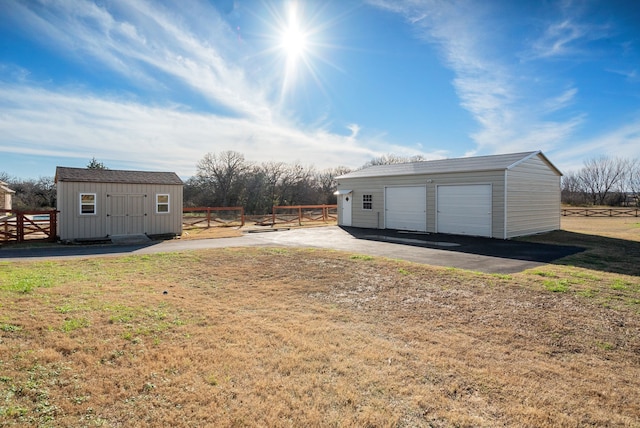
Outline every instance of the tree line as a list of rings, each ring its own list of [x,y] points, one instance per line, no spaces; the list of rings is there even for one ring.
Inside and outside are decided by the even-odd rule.
[[[196,174],[184,182],[184,207],[213,206],[218,207],[242,206],[247,214],[270,214],[273,205],[302,205],[335,204],[336,177],[352,170],[342,166],[320,170],[297,163],[291,164],[273,161],[258,163],[247,161],[243,154],[235,151],[225,151],[217,153],[206,153],[196,166]],[[563,204],[578,205],[640,206],[640,161],[636,159],[601,157],[586,160],[581,170],[568,172],[562,178],[561,195]],[[13,208],[17,210],[52,209],[56,207],[56,191],[53,177],[41,177],[37,179],[16,179],[0,171],[0,181],[6,182],[16,193],[13,198]],[[387,154],[372,159],[360,167],[420,161],[426,160],[421,156],[410,157]],[[86,167],[90,169],[109,169],[93,157]]]
[[[639,159],[614,158],[603,156],[587,160],[580,170],[566,173],[562,178],[562,202],[566,204],[577,205],[636,206],[640,206],[640,163]]]
[[[254,163],[247,161],[242,153],[232,151],[225,151],[218,153],[208,153],[198,162],[196,175],[185,182],[184,191],[184,207],[212,206],[221,207],[243,206],[246,214],[265,214],[270,213],[274,205],[305,205],[336,204],[336,198],[333,194],[336,188],[335,177],[349,172],[350,168],[340,167],[318,170],[311,166],[305,166],[299,163],[270,162]]]
[[[333,194],[336,188],[335,177],[351,171],[346,167],[338,167],[320,170],[297,163],[271,162],[255,163],[247,161],[242,153],[232,151],[225,151],[218,153],[207,153],[196,165],[196,175],[186,180],[184,187],[184,207],[212,206],[218,207],[243,206],[247,214],[266,214],[271,212],[273,205],[301,205],[336,204],[336,198]],[[41,177],[37,179],[21,179],[12,177],[0,170],[0,180],[5,182],[16,192],[13,198],[13,209],[18,210],[54,209],[56,205],[56,193],[54,177]],[[105,164],[92,158],[85,168],[92,169],[109,169]],[[371,161],[379,162],[382,157]],[[392,159],[399,161],[400,157]]]

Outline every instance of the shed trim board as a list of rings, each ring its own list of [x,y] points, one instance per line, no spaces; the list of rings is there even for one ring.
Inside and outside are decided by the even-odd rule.
[[[504,184],[505,182],[504,191],[504,215],[502,233],[502,238],[505,239],[507,238],[508,225],[507,221],[508,217],[508,171],[510,170],[506,169],[504,173]]]
[[[348,188],[357,202],[366,194],[371,203],[366,210],[354,205],[350,226],[368,228],[390,228],[424,230],[428,233],[459,233],[507,239],[560,229],[560,179],[562,174],[541,151],[518,153],[373,166],[336,177],[339,192]],[[415,212],[416,198],[401,197],[393,188],[407,189],[423,186],[426,197],[425,212]],[[407,205],[401,209],[413,210],[415,218],[404,223],[401,213],[393,211],[395,205]],[[443,218],[442,208],[448,209],[452,206],[457,207],[463,217],[449,219]],[[482,190],[480,195],[469,191],[456,202],[456,191],[461,192],[465,190]],[[470,228],[455,228],[456,221],[460,224],[470,224]],[[465,186],[483,185],[488,187],[465,188]],[[446,199],[453,191],[453,201]],[[476,209],[486,209],[482,216]],[[340,210],[342,201],[339,197],[338,204]],[[402,204],[394,202],[397,196]],[[477,220],[481,221],[477,224],[471,224]],[[339,224],[344,225],[340,217]],[[426,227],[422,222],[426,218]]]
[[[416,185],[414,186],[385,186],[384,209],[385,229],[390,229],[427,232],[427,194],[426,185]]]
[[[436,232],[440,233],[488,237],[492,237],[492,183],[473,183],[471,184],[448,184],[436,186]]]

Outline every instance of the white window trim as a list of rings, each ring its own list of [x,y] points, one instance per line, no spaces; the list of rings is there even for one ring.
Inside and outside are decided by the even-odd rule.
[[[163,194],[156,194],[155,203],[155,213],[158,214],[169,214],[170,212],[170,194],[166,193],[161,193]],[[160,196],[166,196],[167,198],[167,202],[165,203],[160,203],[158,199],[159,199]],[[158,208],[161,205],[166,205],[167,207],[167,211],[159,211]]]
[[[362,197],[362,210],[371,211],[373,208],[373,194],[363,194]],[[365,203],[370,204],[370,208],[365,208]],[[368,196],[369,196],[369,200],[366,200],[365,202],[365,197]]]
[[[80,193],[79,194],[79,215],[84,216],[98,215],[97,214],[97,194],[95,193],[86,192],[82,192]],[[92,213],[83,213],[82,209],[83,205],[93,205],[94,209]],[[93,204],[91,204],[83,203],[83,196],[86,195],[92,195],[93,197]]]

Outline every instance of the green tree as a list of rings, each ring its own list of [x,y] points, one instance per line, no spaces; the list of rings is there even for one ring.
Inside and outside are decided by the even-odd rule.
[[[107,170],[108,169],[105,165],[104,163],[97,161],[95,157],[93,157],[89,163],[86,168],[89,169],[103,170]]]

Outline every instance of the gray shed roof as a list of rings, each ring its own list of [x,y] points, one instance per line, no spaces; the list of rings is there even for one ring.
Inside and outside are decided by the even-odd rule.
[[[58,166],[56,169],[55,181],[78,182],[115,183],[146,184],[158,184],[179,185],[183,184],[182,180],[173,172],[158,172],[117,170],[62,167]]]
[[[559,175],[563,174],[539,151],[526,152],[496,155],[436,160],[373,166],[342,175],[335,179],[356,178],[426,174],[469,172],[504,170],[510,169],[534,156],[539,156]]]

